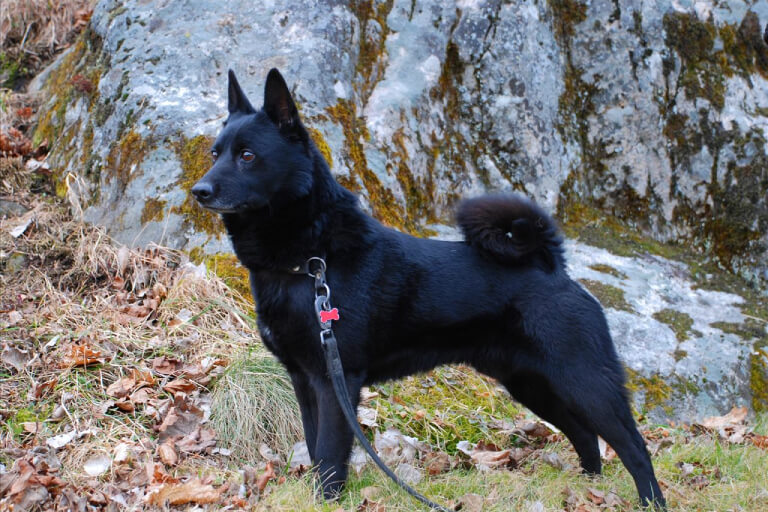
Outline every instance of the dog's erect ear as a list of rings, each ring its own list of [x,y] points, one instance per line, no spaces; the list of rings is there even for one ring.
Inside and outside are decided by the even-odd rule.
[[[252,106],[243,92],[235,76],[234,72],[230,69],[228,75],[229,79],[228,88],[228,110],[230,114],[238,112],[243,113],[253,113],[256,111]]]
[[[268,74],[265,87],[264,106],[264,110],[272,121],[282,130],[287,130],[298,127],[300,123],[298,112],[285,81],[277,69],[273,68]]]

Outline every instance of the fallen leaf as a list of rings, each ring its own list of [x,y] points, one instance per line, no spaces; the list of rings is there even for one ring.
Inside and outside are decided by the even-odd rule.
[[[382,504],[368,500],[366,497],[363,501],[356,509],[357,512],[386,512],[386,508]]]
[[[397,465],[394,471],[397,476],[406,483],[410,485],[416,485],[421,481],[423,477],[422,473],[419,469],[412,465],[404,462]]]
[[[716,430],[731,425],[739,425],[743,423],[746,418],[748,411],[746,407],[733,407],[730,412],[723,416],[710,417],[706,418],[699,423],[702,426],[706,428]]]
[[[28,351],[19,349],[4,342],[2,353],[0,353],[0,360],[5,364],[13,367],[17,372],[21,372],[25,366],[32,358]]]
[[[198,504],[209,504],[216,503],[220,498],[223,490],[227,487],[225,485],[216,490],[213,486],[202,484],[200,480],[196,479],[185,483],[178,483],[162,484],[156,489],[152,489],[146,496],[145,500],[147,504],[158,506],[172,506],[189,504],[193,503]]]
[[[557,469],[564,470],[568,470],[572,468],[571,465],[563,461],[561,457],[555,452],[543,452],[539,454],[539,459],[553,467]]]
[[[376,431],[374,438],[374,448],[381,459],[388,465],[395,465],[401,462],[411,462],[415,460],[417,452],[422,451],[426,452],[427,448],[415,438],[404,435],[395,429],[389,429],[383,433]]]
[[[598,505],[605,503],[605,493],[599,490],[592,488],[587,488],[587,496],[590,501],[595,504]]]
[[[163,386],[164,390],[172,394],[180,393],[184,393],[188,394],[196,389],[196,385],[192,382],[183,378],[178,378]]]
[[[749,435],[749,440],[756,446],[763,449],[768,449],[768,436],[759,435],[754,433]]]
[[[452,458],[447,453],[441,452],[430,452],[425,455],[424,461],[424,465],[429,475],[435,475],[449,471],[452,465]]]
[[[274,480],[277,476],[274,470],[273,462],[269,460],[264,471],[257,479],[255,483],[256,488],[258,489],[259,493],[263,493],[269,481]]]
[[[485,499],[481,495],[473,493],[468,493],[459,498],[458,502],[461,508],[459,509],[463,512],[481,512],[483,509]]]
[[[46,440],[46,445],[47,445],[55,449],[59,449],[68,444],[77,437],[77,432],[73,430],[69,432],[54,436]]]
[[[24,234],[32,222],[34,217],[34,212],[32,211],[24,215],[21,219],[21,223],[17,225],[13,228],[9,230],[10,235],[14,238],[19,238],[23,234]]]
[[[163,442],[170,437],[184,437],[195,431],[199,426],[202,420],[203,415],[201,411],[196,410],[189,405],[183,402],[176,402],[177,405],[172,406],[169,410],[158,429],[160,433],[158,441]]]
[[[357,417],[360,424],[368,427],[373,428],[377,426],[377,411],[374,409],[362,406],[359,406],[357,410]]]
[[[171,375],[177,372],[183,365],[183,364],[180,360],[176,359],[169,358],[165,356],[161,356],[156,358],[152,362],[152,367],[155,372],[165,375]]]
[[[215,445],[216,441],[215,436],[215,432],[209,428],[202,428],[199,424],[194,431],[175,442],[176,447],[181,451],[189,453],[200,452]]]
[[[510,451],[509,449],[500,451],[486,450],[482,450],[474,449],[470,455],[470,459],[479,471],[487,471],[507,466],[511,462]]]
[[[380,496],[382,488],[375,486],[367,486],[360,490],[360,494],[363,498],[371,501],[376,499]]]
[[[101,351],[93,349],[86,344],[76,345],[73,344],[68,346],[68,351],[62,359],[62,366],[66,368],[78,366],[85,367],[92,364],[103,363],[104,361]]]
[[[106,391],[107,395],[117,398],[123,398],[129,395],[136,385],[136,380],[131,377],[124,377],[114,382],[108,386]]]
[[[178,456],[171,440],[167,440],[167,441],[158,445],[157,450],[158,455],[161,461],[168,466],[175,466],[178,462]]]
[[[110,457],[104,454],[100,454],[90,458],[84,463],[83,469],[89,476],[96,477],[106,472],[111,467],[111,461]]]
[[[20,424],[25,432],[32,434],[37,434],[41,432],[43,428],[43,423],[39,422],[21,422]]]

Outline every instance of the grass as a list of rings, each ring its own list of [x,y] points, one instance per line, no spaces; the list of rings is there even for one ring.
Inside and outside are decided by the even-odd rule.
[[[298,407],[289,378],[283,368],[263,347],[253,348],[234,359],[218,382],[213,392],[211,416],[213,425],[220,438],[232,450],[233,455],[251,464],[255,464],[263,460],[258,451],[259,446],[264,443],[284,455],[290,454],[293,445],[303,438]]]
[[[39,69],[59,50],[66,47],[80,30],[85,27],[90,17],[95,0],[3,0],[3,8],[0,12],[0,75],[3,79],[0,86],[14,87],[17,80],[23,80],[33,75]]]

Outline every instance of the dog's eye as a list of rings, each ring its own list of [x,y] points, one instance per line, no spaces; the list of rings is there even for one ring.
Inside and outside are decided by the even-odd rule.
[[[214,162],[215,161],[216,161],[218,157],[218,152],[214,150],[211,151],[211,156]]]
[[[241,157],[244,161],[248,162],[252,161],[255,157],[255,154],[249,151],[246,150],[241,153]]]

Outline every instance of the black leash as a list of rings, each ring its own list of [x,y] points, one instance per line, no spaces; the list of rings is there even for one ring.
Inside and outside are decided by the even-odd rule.
[[[400,479],[392,470],[383,463],[369,443],[360,427],[348,392],[341,360],[338,350],[337,341],[331,327],[332,320],[339,320],[339,314],[337,309],[330,306],[330,289],[325,279],[326,265],[325,260],[317,256],[308,259],[305,265],[309,276],[315,279],[315,297],[314,306],[320,328],[320,340],[324,353],[328,372],[339,404],[349,425],[355,436],[367,453],[380,469],[392,480],[414,498],[431,508],[443,512],[451,512],[450,510],[429,500]],[[295,274],[300,268],[292,269]],[[317,268],[312,271],[313,266]]]

